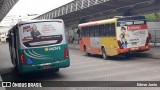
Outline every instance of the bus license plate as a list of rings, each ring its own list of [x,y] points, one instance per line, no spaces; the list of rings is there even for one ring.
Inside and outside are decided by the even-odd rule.
[[[45,65],[41,68],[44,69],[48,69],[52,67],[49,65]]]
[[[137,48],[131,48],[130,50],[132,51],[137,50],[139,49]]]
[[[133,42],[130,44],[135,45],[137,44],[137,42]]]

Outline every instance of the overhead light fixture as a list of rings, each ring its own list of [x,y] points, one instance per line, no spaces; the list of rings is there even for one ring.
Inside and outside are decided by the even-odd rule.
[[[130,5],[127,7],[133,8],[134,6],[135,5]]]
[[[148,3],[151,4],[155,2],[157,0],[149,0]]]

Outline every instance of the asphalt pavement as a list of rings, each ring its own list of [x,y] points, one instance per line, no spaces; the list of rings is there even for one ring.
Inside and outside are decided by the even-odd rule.
[[[76,49],[69,49],[70,59],[71,59],[71,63],[70,67],[66,68],[62,68],[58,73],[50,72],[52,71],[33,73],[24,75],[24,77],[19,77],[14,68],[11,62],[8,49],[8,45],[6,44],[0,44],[0,74],[3,82],[4,81],[160,81],[160,59],[153,58],[149,58],[145,56],[147,54],[141,55],[135,55],[131,58],[127,58],[122,56],[118,56],[110,59],[111,60],[103,60],[102,56],[98,55],[85,56]],[[127,87],[120,87],[122,88],[114,87],[51,87],[47,88],[30,88],[30,90],[81,90],[96,90],[100,89],[101,90],[160,90],[160,88],[158,87],[150,87],[152,88],[146,87],[142,88],[138,87],[131,88]],[[6,90],[24,90],[28,90],[28,88],[6,88]]]
[[[143,56],[149,58],[160,59],[160,44],[158,43],[155,47],[154,44],[151,44],[151,46],[150,50],[143,52],[140,53],[135,53],[133,54],[137,56],[137,55],[138,54],[138,56],[139,56]],[[77,50],[79,50],[79,44],[75,43],[71,43],[67,46],[69,46],[69,48]]]

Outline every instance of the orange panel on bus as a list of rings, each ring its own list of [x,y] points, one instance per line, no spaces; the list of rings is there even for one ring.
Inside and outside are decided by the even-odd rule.
[[[83,37],[85,38],[81,38],[83,39],[79,41],[80,49],[81,53],[82,52],[84,51],[84,47],[85,45],[87,49],[90,49],[91,47],[90,41],[90,37]]]
[[[94,48],[92,47],[89,51],[89,53],[94,54],[100,54],[100,49],[98,48]]]

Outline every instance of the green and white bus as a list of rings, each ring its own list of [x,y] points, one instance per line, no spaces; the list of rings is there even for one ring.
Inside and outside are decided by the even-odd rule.
[[[9,42],[9,48],[10,52],[11,60],[13,64],[19,73],[25,73],[29,72],[46,70],[50,69],[56,72],[60,71],[59,70],[59,68],[63,68],[68,67],[70,66],[70,62],[69,55],[68,46],[65,35],[65,29],[64,25],[63,20],[59,19],[55,19],[51,20],[36,20],[26,21],[22,21],[17,24],[12,28],[9,30],[8,35],[7,41]]]

